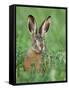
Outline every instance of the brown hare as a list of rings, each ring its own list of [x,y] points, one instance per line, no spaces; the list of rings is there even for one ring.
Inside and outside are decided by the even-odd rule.
[[[27,71],[29,71],[31,69],[31,65],[34,64],[36,71],[38,71],[39,72],[41,68],[41,59],[42,55],[41,54],[45,47],[44,44],[44,34],[48,31],[50,23],[51,23],[51,16],[47,16],[49,17],[43,21],[39,29],[40,30],[37,30],[35,18],[31,15],[29,15],[28,18],[28,23],[29,31],[31,32],[32,36],[32,45],[30,49],[29,49],[27,54],[24,60],[23,67],[24,65],[24,70]]]

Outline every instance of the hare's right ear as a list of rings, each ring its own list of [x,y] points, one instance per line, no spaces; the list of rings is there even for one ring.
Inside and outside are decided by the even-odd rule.
[[[35,33],[36,31],[36,25],[35,18],[31,15],[29,15],[28,18],[28,24],[29,30],[31,33]]]
[[[42,37],[43,37],[45,33],[49,30],[49,27],[51,23],[51,16],[48,16],[48,18],[44,20],[39,29],[39,32]]]

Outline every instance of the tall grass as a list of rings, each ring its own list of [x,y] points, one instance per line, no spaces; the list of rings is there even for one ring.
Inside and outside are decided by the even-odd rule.
[[[16,82],[19,83],[41,82],[59,81],[62,81],[66,80],[66,51],[66,32],[65,27],[66,29],[65,18],[66,17],[65,10],[63,9],[58,9],[42,8],[33,8],[27,7],[29,8],[25,7],[16,7]],[[28,50],[31,46],[31,40],[32,38],[30,32],[29,32],[27,23],[28,15],[30,15],[30,14],[34,16],[36,20],[38,28],[41,24],[43,20],[49,16],[53,17],[52,18],[51,24],[47,34],[46,33],[45,40],[45,44],[47,48],[47,50],[45,50],[42,54],[42,65],[41,63],[42,71],[40,73],[36,72],[35,69],[34,64],[32,67],[30,71],[31,72],[25,72],[23,67],[24,57],[25,57]]]

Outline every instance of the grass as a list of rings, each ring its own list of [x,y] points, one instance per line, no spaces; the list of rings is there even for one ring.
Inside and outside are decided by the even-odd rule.
[[[65,72],[66,68],[66,43],[65,45],[66,41],[66,28],[65,30],[66,26],[65,21],[66,21],[65,16],[66,18],[65,10],[63,9],[58,9],[42,8],[33,8],[27,7],[29,8],[25,7],[16,7],[16,83],[22,83],[39,82],[43,82],[58,81],[62,81],[66,80],[66,70]],[[35,71],[34,64],[32,67],[30,71],[31,72],[25,72],[23,66],[24,58],[26,55],[28,50],[31,46],[31,40],[32,38],[30,33],[29,32],[27,22],[28,24],[28,15],[30,15],[30,14],[34,16],[36,20],[38,28],[40,26],[43,20],[49,16],[53,17],[52,18],[52,21],[49,29],[48,32],[45,37],[45,44],[47,48],[47,51],[44,51],[42,54],[42,63],[41,68],[42,66],[42,71],[39,73]]]

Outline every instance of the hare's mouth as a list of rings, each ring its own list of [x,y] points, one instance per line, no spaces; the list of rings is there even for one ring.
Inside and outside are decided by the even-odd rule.
[[[34,48],[32,48],[33,51],[40,54],[42,51],[38,50]]]
[[[41,53],[42,52],[42,48],[41,47],[39,48],[40,47],[36,48],[32,47],[32,51],[33,50],[37,53]]]

